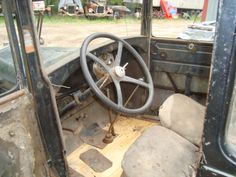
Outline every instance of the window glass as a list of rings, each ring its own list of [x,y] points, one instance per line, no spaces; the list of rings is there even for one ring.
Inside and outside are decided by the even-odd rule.
[[[236,158],[236,84],[235,82],[234,87],[233,94],[231,98],[230,108],[229,111],[227,124],[225,137],[226,139],[226,145],[229,149],[230,153]]]
[[[123,37],[140,35],[141,21],[140,19],[141,15],[141,4],[137,3],[130,3],[122,0],[108,1],[100,0],[90,1],[77,0],[79,1],[66,1],[62,0],[58,1],[33,1],[32,5],[35,16],[35,26],[36,26],[40,41],[42,54],[44,59],[43,63],[47,66],[48,65],[46,61],[52,59],[51,55],[48,51],[50,46],[60,56],[60,51],[64,52],[64,49],[69,51],[76,50],[78,51],[86,37],[94,33],[101,32],[110,33],[119,37]],[[16,83],[16,75],[13,60],[11,55],[7,33],[3,15],[0,15],[0,94],[4,93],[14,87]],[[94,47],[106,41],[103,38],[102,40],[95,40],[89,47]]]
[[[214,37],[215,27],[215,19],[208,21],[210,19],[206,19],[207,21],[202,22],[202,14],[204,4],[204,0],[153,0],[152,29],[153,36],[158,37],[165,37],[172,38],[187,39],[209,41],[213,41]],[[217,6],[217,4],[213,4],[212,6]],[[217,7],[214,11],[216,12]]]
[[[122,0],[110,1],[99,0],[91,1],[61,1],[56,2],[56,1],[51,4],[46,3],[46,10],[50,7],[50,11],[45,12],[42,30],[42,37],[44,41],[44,46],[48,47],[80,47],[85,38],[91,34],[95,33],[100,32],[110,33],[119,37],[124,37],[129,36],[140,35],[140,14],[135,16],[135,12],[141,9],[140,4],[134,3],[127,3]],[[96,45],[104,42],[104,40],[98,40],[92,45]]]
[[[4,95],[13,89],[16,85],[16,75],[15,68],[9,43],[8,37],[5,23],[4,18],[1,14],[0,16],[0,97]]]

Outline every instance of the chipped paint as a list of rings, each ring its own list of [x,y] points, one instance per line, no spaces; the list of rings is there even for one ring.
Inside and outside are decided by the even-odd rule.
[[[40,171],[35,169],[37,163],[39,163],[35,161],[35,153],[36,155],[35,147],[40,147],[40,140],[35,136],[35,132],[37,135],[37,124],[35,121],[32,125],[32,121],[34,121],[34,112],[32,108],[32,102],[29,96],[24,95],[24,96],[6,103],[0,106],[1,113],[0,114],[0,147],[0,175],[1,177],[1,172],[5,175],[13,176],[17,174],[17,177],[34,177],[36,171]],[[37,161],[39,161],[44,157],[42,153]],[[4,163],[11,163],[10,167],[6,167]],[[36,167],[42,170],[42,167],[38,166]],[[43,148],[39,149],[43,153]],[[36,146],[35,141],[38,141]],[[43,174],[42,171],[39,173]],[[43,164],[41,161],[41,166]]]

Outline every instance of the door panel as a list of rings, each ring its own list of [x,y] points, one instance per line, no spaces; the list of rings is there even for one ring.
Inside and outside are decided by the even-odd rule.
[[[155,86],[159,88],[164,88],[172,90],[176,92],[183,92],[187,94],[196,93],[206,94],[207,92],[210,69],[212,50],[212,43],[205,42],[207,43],[192,41],[188,41],[173,39],[151,38],[151,74],[152,74]]]

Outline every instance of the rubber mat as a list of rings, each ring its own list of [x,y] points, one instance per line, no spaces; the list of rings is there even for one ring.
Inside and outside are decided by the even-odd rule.
[[[103,140],[106,134],[106,131],[101,128],[97,123],[94,123],[92,124],[88,127],[80,132],[80,136],[84,143],[94,146],[98,148],[103,149],[107,144],[104,143]]]
[[[79,173],[71,168],[69,168],[69,171],[70,177],[85,177]]]
[[[110,168],[111,166],[112,168],[112,162],[108,159],[102,154],[97,150],[95,149],[91,149],[85,152],[80,155],[80,159],[90,167],[96,172],[102,172]]]

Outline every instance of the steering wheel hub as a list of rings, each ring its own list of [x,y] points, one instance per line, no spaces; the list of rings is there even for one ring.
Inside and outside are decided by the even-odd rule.
[[[120,78],[123,78],[125,75],[125,68],[120,66],[115,66],[114,68],[116,76]]]

